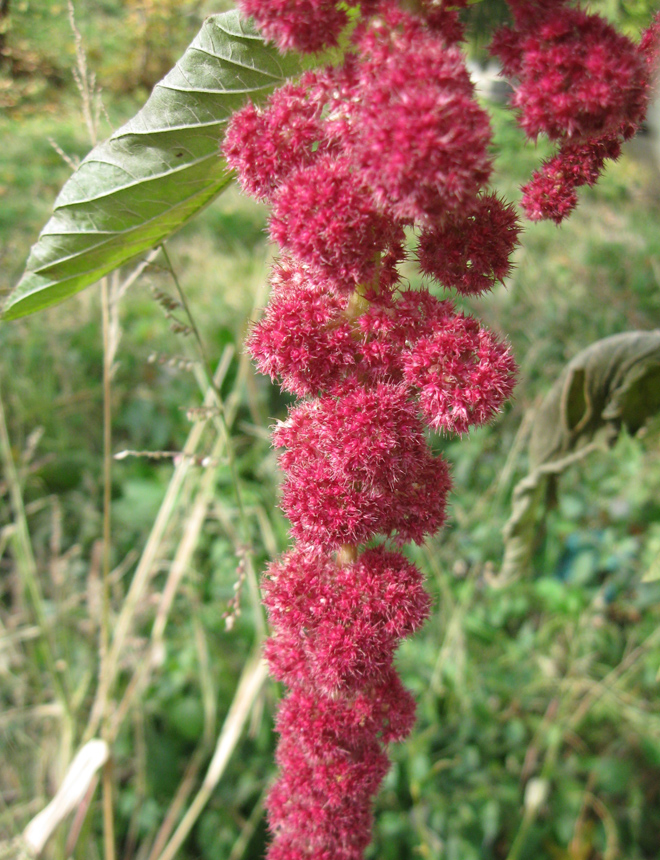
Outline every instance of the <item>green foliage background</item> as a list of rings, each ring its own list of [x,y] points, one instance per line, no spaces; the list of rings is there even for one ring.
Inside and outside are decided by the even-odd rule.
[[[660,421],[565,475],[539,534],[533,569],[527,578],[504,582],[498,574],[512,486],[526,471],[525,434],[529,416],[570,357],[593,341],[622,330],[660,328],[660,242],[657,168],[626,156],[589,192],[567,225],[527,225],[511,282],[478,302],[462,302],[511,341],[522,370],[516,398],[497,423],[462,440],[435,439],[452,463],[455,484],[450,525],[438,540],[413,553],[428,573],[435,613],[424,631],[401,648],[398,665],[419,702],[419,723],[409,742],[393,750],[394,764],[378,803],[372,858],[454,860],[652,860],[660,845],[660,705],[658,701],[660,561]],[[0,386],[48,613],[77,698],[76,731],[82,732],[97,670],[95,555],[101,533],[102,351],[98,294],[93,289],[42,315],[0,326]],[[116,821],[119,857],[142,858],[195,751],[204,748],[205,707],[211,695],[221,725],[254,637],[254,617],[247,594],[235,628],[227,632],[223,616],[236,579],[235,509],[228,466],[222,461],[214,474],[215,500],[175,605],[161,664],[116,742]],[[266,213],[233,189],[169,242],[169,252],[213,362],[230,349],[223,394],[237,403],[234,437],[259,564],[286,545],[286,525],[275,509],[278,475],[264,427],[285,413],[286,401],[268,381],[246,373],[240,345],[255,305],[263,305],[268,249],[263,231]],[[0,290],[12,287],[69,168],[47,141],[50,136],[69,157],[80,158],[89,150],[70,76],[73,47],[62,5],[42,0],[13,4],[5,26],[0,162]],[[62,739],[47,674],[27,633],[32,625],[9,542],[13,519],[4,475],[0,477],[0,837],[10,841],[53,794],[62,776]],[[158,260],[122,300],[118,367],[113,384],[114,450],[179,451],[191,426],[185,412],[201,402],[196,377],[171,356],[195,357],[188,340],[172,332],[152,290],[174,292],[171,275]],[[200,4],[109,2],[76,9],[110,119],[104,134],[133,114],[150,86],[173,62],[199,27]],[[248,732],[181,854],[181,858],[261,858],[266,837],[259,807],[273,771],[272,714],[279,691],[271,684]],[[171,460],[140,457],[118,461],[113,468],[113,606],[119,610],[132,572],[132,551],[141,549],[171,474]],[[545,151],[525,145],[508,112],[494,106],[501,191],[512,197]],[[124,660],[122,684],[138,663],[166,570],[154,577]],[[93,805],[73,856],[101,858],[100,811]],[[63,858],[65,834],[51,841],[45,856]],[[147,57],[145,79],[136,66],[142,49]]]

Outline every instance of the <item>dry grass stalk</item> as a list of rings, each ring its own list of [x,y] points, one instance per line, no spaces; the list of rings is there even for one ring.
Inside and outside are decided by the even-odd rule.
[[[28,825],[23,832],[22,838],[31,856],[38,857],[58,826],[83,800],[98,771],[109,759],[110,751],[106,741],[95,739],[85,744],[78,752],[71,763],[62,784],[52,800]]]

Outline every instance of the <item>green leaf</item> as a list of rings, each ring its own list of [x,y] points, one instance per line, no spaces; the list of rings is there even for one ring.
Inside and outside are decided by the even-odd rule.
[[[546,397],[535,418],[530,439],[530,466],[537,468],[592,443],[598,433],[604,433],[614,440],[623,425],[633,435],[660,409],[660,331],[640,331],[620,334],[596,342],[573,358],[565,368]]]
[[[65,185],[55,203],[54,212],[31,251],[23,277],[4,303],[4,319],[11,319],[26,315],[65,299],[163,241],[224,190],[233,178],[220,154],[219,146],[228,118],[248,100],[259,101],[289,77],[300,73],[299,59],[290,55],[283,57],[234,12],[209,17],[179,62],[156,87],[140,112],[86,157]]]
[[[660,330],[624,333],[600,340],[581,352],[568,363],[548,393],[534,419],[529,446],[530,473],[514,488],[512,514],[504,529],[505,549],[502,571],[505,577],[518,577],[529,567],[536,535],[539,508],[554,493],[556,481],[560,474],[595,451],[614,444],[622,427],[632,434],[637,433],[649,419],[660,412]]]

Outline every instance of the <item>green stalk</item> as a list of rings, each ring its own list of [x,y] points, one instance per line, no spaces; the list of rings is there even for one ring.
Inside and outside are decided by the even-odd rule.
[[[36,645],[39,654],[48,669],[56,694],[67,722],[71,723],[71,712],[68,695],[60,672],[57,667],[56,650],[51,628],[47,619],[27,522],[21,488],[12,454],[6,422],[2,398],[0,395],[0,453],[14,515],[13,544],[18,574],[40,632],[40,637]]]
[[[109,653],[111,516],[112,441],[111,426],[112,421],[111,406],[111,381],[113,357],[110,348],[110,303],[108,278],[103,278],[101,295],[103,336],[103,548],[102,571],[102,606],[100,624],[100,678],[105,694],[105,698],[102,717],[102,738],[108,741],[109,731],[108,703],[112,685],[112,679],[109,675],[108,657]],[[115,860],[113,799],[112,762],[111,756],[104,765],[102,779],[103,801],[104,860]]]
[[[233,443],[227,423],[225,405],[219,386],[215,381],[210,362],[195,320],[164,244],[162,244],[161,249],[176,288],[183,309],[185,313],[197,345],[208,387],[213,391],[218,409],[218,417],[225,444],[225,451],[236,498],[239,521],[250,587],[255,604],[255,618],[259,640],[265,638],[266,624],[259,596],[259,590],[253,563],[253,551],[248,520],[246,513]]]

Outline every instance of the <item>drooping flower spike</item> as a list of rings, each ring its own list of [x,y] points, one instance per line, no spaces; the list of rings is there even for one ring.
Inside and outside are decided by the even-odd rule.
[[[568,7],[564,0],[508,0],[515,20],[515,27],[503,27],[494,35],[490,50],[502,61],[504,72],[517,81],[512,105],[518,109],[520,125],[532,141],[542,133],[559,145],[556,155],[542,166],[523,189],[522,206],[531,221],[547,218],[559,223],[577,206],[577,187],[595,184],[607,159],[618,159],[621,143],[634,135],[643,121],[650,99],[657,62],[653,60],[657,47],[660,12],[638,46],[599,16]]]
[[[443,527],[450,484],[449,465],[431,449],[429,431],[459,434],[493,419],[513,390],[517,369],[509,347],[492,332],[427,290],[406,287],[399,266],[416,258],[421,272],[444,288],[472,296],[488,290],[508,276],[520,228],[514,210],[486,187],[492,172],[491,131],[485,109],[478,102],[459,45],[464,33],[460,13],[469,0],[241,0],[241,6],[281,48],[313,53],[346,42],[344,62],[308,73],[274,93],[263,107],[246,106],[231,119],[223,152],[246,192],[272,205],[269,232],[283,253],[272,269],[270,304],[246,341],[259,369],[300,399],[273,431],[284,477],[280,504],[290,521],[294,547],[266,570],[262,589],[273,632],[264,649],[272,674],[289,688],[277,715],[279,776],[266,801],[272,838],[267,860],[360,860],[370,840],[373,799],[388,769],[387,744],[405,738],[413,726],[415,706],[392,665],[399,642],[419,628],[431,609],[420,571],[395,548],[409,541],[422,542]],[[660,15],[637,48],[598,17],[569,7],[567,0],[508,0],[514,23],[497,33],[492,48],[519,83],[514,102],[527,135],[545,134],[557,143],[557,153],[526,183],[522,204],[529,217],[561,220],[577,205],[576,187],[592,183],[644,116],[660,39]],[[418,237],[414,254],[407,252],[406,233]]]

